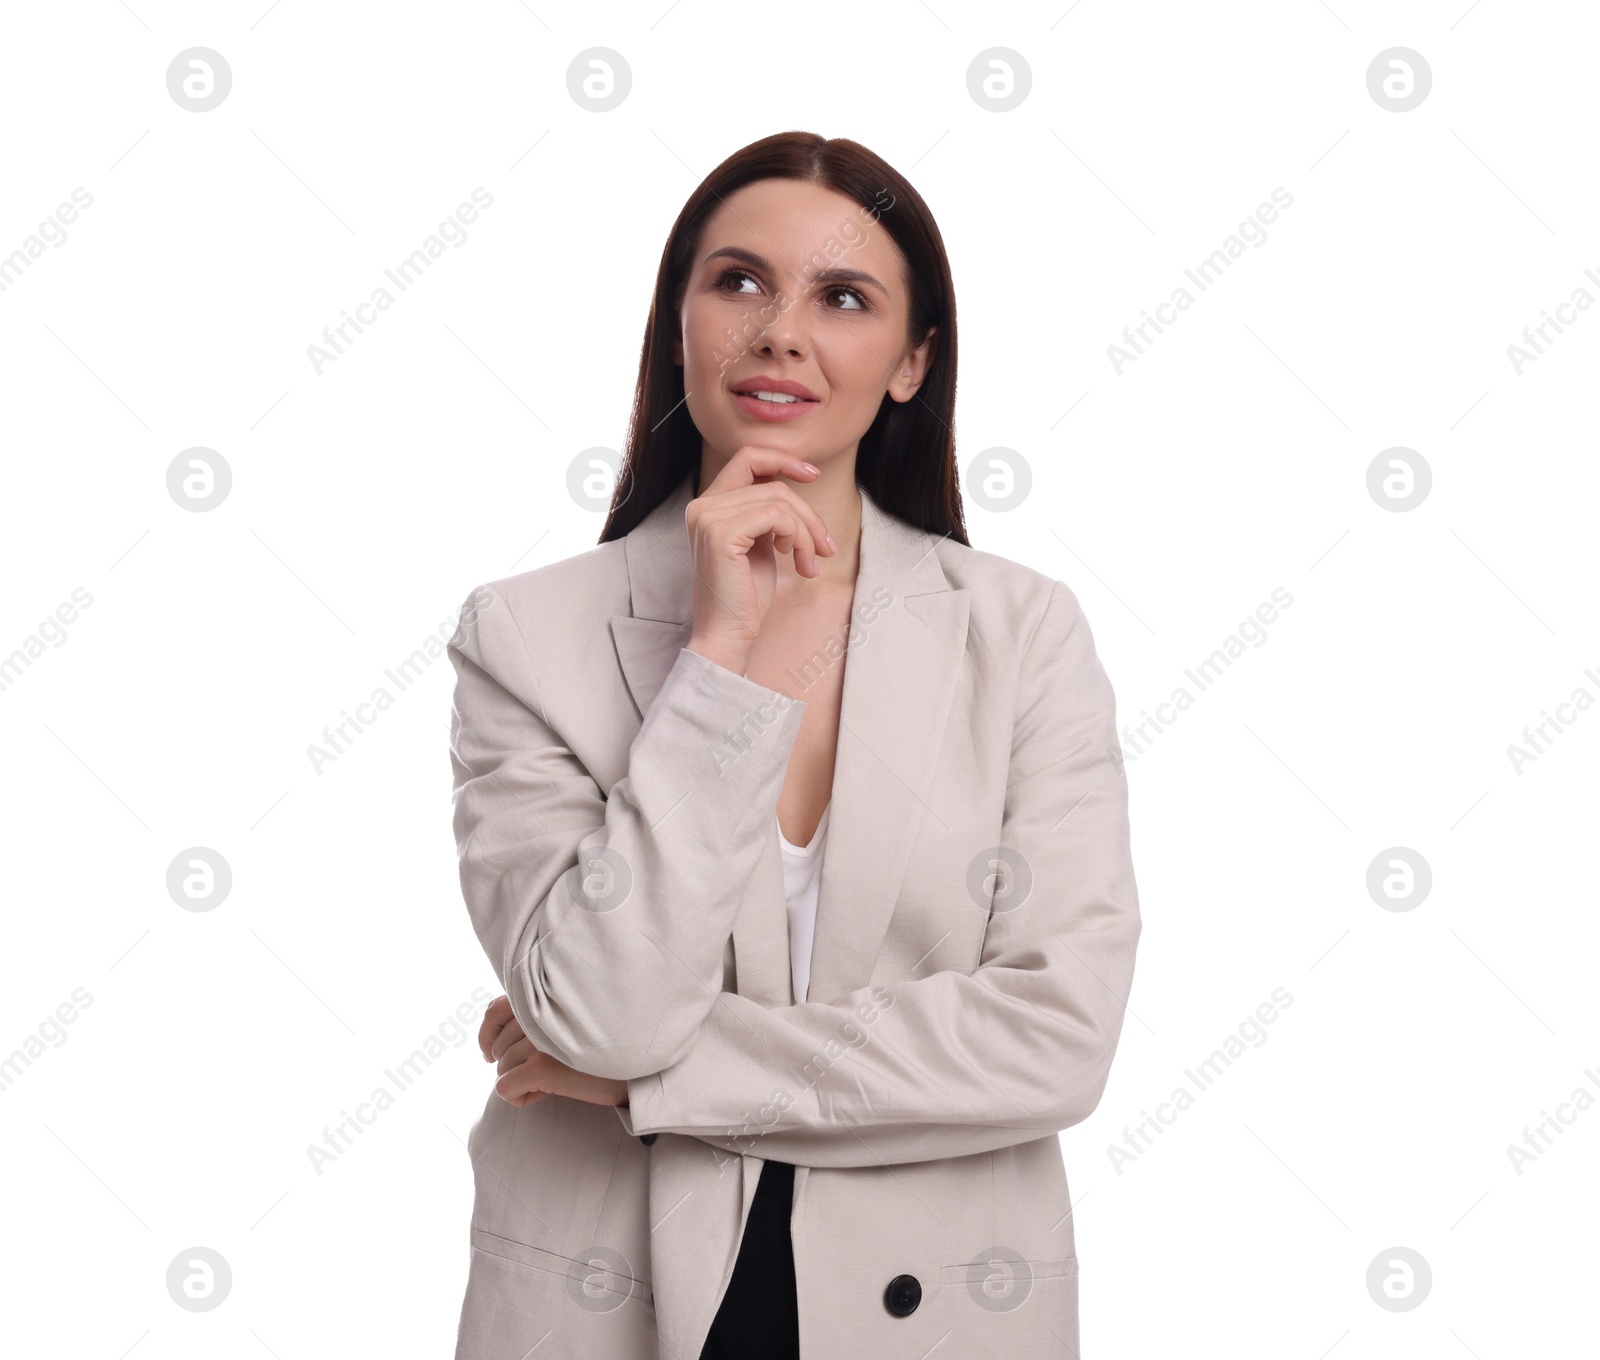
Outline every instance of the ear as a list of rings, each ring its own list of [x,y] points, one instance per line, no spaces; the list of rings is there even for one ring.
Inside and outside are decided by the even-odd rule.
[[[916,349],[908,351],[896,366],[887,390],[890,396],[898,402],[904,403],[912,398],[923,383],[937,347],[937,327],[930,327],[925,339]]]

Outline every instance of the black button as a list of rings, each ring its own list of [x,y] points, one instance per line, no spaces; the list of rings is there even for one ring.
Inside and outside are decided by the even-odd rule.
[[[892,1315],[902,1317],[910,1315],[919,1305],[922,1295],[922,1288],[917,1278],[909,1274],[902,1274],[891,1280],[885,1290],[884,1299],[885,1306]]]
[[[652,1132],[644,1135],[639,1135],[640,1141],[647,1146],[653,1144],[657,1137],[657,1133]]]

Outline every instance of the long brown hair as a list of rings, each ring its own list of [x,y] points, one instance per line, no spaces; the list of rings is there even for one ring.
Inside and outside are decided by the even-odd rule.
[[[701,463],[702,440],[685,403],[683,368],[674,360],[680,309],[706,220],[728,195],[756,180],[783,178],[812,182],[851,198],[885,227],[906,261],[910,284],[909,341],[920,346],[932,326],[938,328],[926,377],[911,401],[899,403],[886,393],[874,421],[858,442],[855,481],[883,508],[908,523],[967,544],[955,455],[953,424],[957,358],[956,309],[950,269],[939,230],[926,203],[906,179],[873,152],[852,140],[790,130],[756,141],[727,157],[691,194],[673,226],[662,255],[646,330],[622,466],[599,543],[628,534]]]

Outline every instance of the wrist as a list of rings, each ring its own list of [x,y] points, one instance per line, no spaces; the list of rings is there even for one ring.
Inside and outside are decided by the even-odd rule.
[[[685,648],[741,676],[745,676],[749,663],[750,647],[731,644],[719,640],[691,636]]]

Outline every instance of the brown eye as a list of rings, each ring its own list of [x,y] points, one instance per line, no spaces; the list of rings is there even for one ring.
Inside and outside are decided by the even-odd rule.
[[[729,269],[720,275],[717,281],[717,286],[725,291],[736,292],[746,291],[741,289],[729,289],[726,285],[730,279],[741,279],[756,285],[757,292],[760,284],[746,271],[739,269]]]
[[[843,295],[855,299],[854,305],[833,308],[837,310],[852,310],[865,311],[870,309],[863,294],[857,290],[849,287],[840,286],[829,290],[827,296],[831,297]]]

